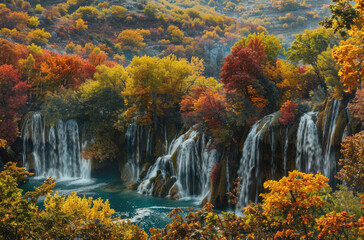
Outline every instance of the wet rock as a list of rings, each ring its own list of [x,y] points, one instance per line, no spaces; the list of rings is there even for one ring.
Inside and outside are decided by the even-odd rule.
[[[54,38],[54,39],[58,37],[57,33],[54,31],[52,31],[51,34],[52,38]]]
[[[151,163],[147,162],[143,165],[141,172],[139,176],[140,179],[144,179],[144,178],[148,172],[149,169],[151,165]]]
[[[178,198],[179,200],[179,190],[177,185],[175,184],[174,184],[169,193],[170,194],[170,198],[173,199],[177,200]]]
[[[169,191],[170,190],[177,180],[175,177],[170,177],[172,178],[168,178],[161,188],[159,194],[159,196],[164,197],[166,197],[168,195]]]

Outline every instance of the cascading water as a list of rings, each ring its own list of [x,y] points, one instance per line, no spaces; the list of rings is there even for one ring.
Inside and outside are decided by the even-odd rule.
[[[130,179],[134,182],[139,179],[141,161],[140,156],[141,158],[140,149],[140,137],[139,130],[140,128],[135,123],[130,125],[129,125],[126,132],[126,145],[127,157],[128,159],[125,168],[129,169],[130,175]]]
[[[128,126],[125,136],[125,148],[127,155],[127,161],[122,172],[122,178],[126,181],[133,183],[135,183],[139,181],[140,174],[142,170],[143,163],[145,163],[146,158],[151,155],[152,151],[152,133],[148,127],[139,126],[135,123],[133,123]]]
[[[175,184],[178,188],[180,197],[204,197],[209,194],[210,184],[209,178],[213,164],[217,159],[217,153],[216,149],[210,150],[205,149],[212,145],[211,138],[206,144],[204,135],[198,136],[197,131],[189,130],[188,132],[173,140],[169,146],[167,154],[158,158],[154,165],[149,168],[148,172],[141,183],[138,188],[138,192],[145,194],[152,194],[154,187],[152,180],[156,178],[159,173],[164,176],[174,177],[176,180]],[[172,156],[175,156],[175,168],[173,165]],[[199,144],[201,147],[200,152],[198,148]]]
[[[243,149],[243,153],[242,157],[240,161],[240,167],[238,171],[238,174],[241,179],[241,187],[240,194],[238,197],[238,207],[243,207],[249,204],[250,196],[254,196],[257,203],[260,190],[261,182],[260,170],[261,154],[261,150],[262,134],[266,127],[270,127],[274,116],[273,114],[267,116],[261,120],[254,124],[247,137],[244,143]]]
[[[328,177],[331,180],[335,180],[334,176],[336,173],[337,164],[336,161],[336,152],[333,146],[332,147],[334,132],[335,134],[335,129],[338,117],[340,105],[341,105],[341,100],[334,100],[334,99],[330,102],[332,107],[330,113],[327,111],[329,111],[329,107],[327,107],[327,110],[325,114],[325,120],[323,132],[323,139],[324,143],[323,147],[324,151],[323,162],[323,171],[324,175]]]
[[[288,145],[289,141],[288,136],[288,127],[287,125],[285,132],[285,138],[284,153],[284,173],[283,173],[286,177],[287,171],[287,157]]]
[[[22,134],[23,140],[23,160],[24,166],[28,169],[35,169],[35,177],[53,177],[59,179],[88,178],[88,180],[91,176],[91,161],[82,159],[81,154],[79,131],[77,123],[73,120],[69,120],[64,123],[60,119],[57,127],[53,126],[46,128],[45,122],[39,113],[35,113],[27,120]]]
[[[297,133],[297,143],[296,164],[296,168],[300,171],[313,173],[317,171],[322,171],[323,164],[322,159],[322,150],[321,146],[319,142],[317,126],[313,119],[316,118],[317,120],[318,112],[310,112],[305,114],[301,117]]]

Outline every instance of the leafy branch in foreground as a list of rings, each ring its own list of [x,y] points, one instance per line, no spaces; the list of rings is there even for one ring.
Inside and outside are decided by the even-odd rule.
[[[3,239],[102,239],[147,239],[147,234],[137,226],[120,220],[119,218],[111,218],[115,211],[110,208],[108,200],[104,201],[100,199],[94,200],[92,198],[78,197],[75,192],[67,196],[57,194],[51,195],[53,189],[56,183],[53,179],[47,179],[40,187],[36,187],[34,191],[23,194],[21,189],[18,187],[18,183],[25,181],[26,177],[33,175],[22,168],[17,167],[15,163],[9,162],[4,166],[4,171],[0,172],[0,238]],[[44,210],[39,208],[35,205],[41,196],[46,196],[44,203]]]

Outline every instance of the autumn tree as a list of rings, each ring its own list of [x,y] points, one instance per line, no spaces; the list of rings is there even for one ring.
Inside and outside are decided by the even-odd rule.
[[[364,82],[361,83],[362,86],[356,92],[355,97],[349,105],[350,112],[352,112],[355,118],[359,119],[361,122],[362,126],[364,126],[364,110],[363,106],[364,102]]]
[[[360,192],[364,192],[364,131],[362,131],[357,134],[353,136],[350,136],[345,139],[342,144],[342,148],[341,153],[343,154],[343,158],[339,160],[339,165],[343,167],[338,173],[338,179],[347,183],[350,188],[356,191]]]
[[[134,30],[128,29],[129,30],[124,30],[119,34],[117,38],[117,42],[116,46],[120,48],[120,49],[124,51],[127,50],[134,52],[139,52],[141,48],[145,46],[144,39],[143,35],[138,30]]]
[[[319,79],[321,87],[326,94],[327,88],[325,81],[324,76],[321,75],[321,70],[318,64],[318,57],[322,52],[326,51],[328,47],[333,47],[336,39],[334,33],[333,35],[333,30],[321,27],[317,29],[311,30],[305,30],[305,33],[296,35],[296,38],[288,50],[288,55],[287,59],[293,62],[298,62],[311,65]]]
[[[169,36],[172,43],[178,44],[182,43],[183,37],[184,39],[184,34],[177,26],[171,25],[170,25],[167,30],[167,32]]]
[[[87,79],[92,78],[95,71],[95,69],[90,63],[76,55],[67,55],[55,54],[43,62],[41,66],[42,78],[38,79],[36,83],[41,87],[41,91],[46,90],[54,91],[60,88],[61,86],[66,87],[74,88],[78,86]]]
[[[18,61],[20,58],[24,58],[26,57],[28,52],[24,45],[13,43],[9,41],[4,39],[0,39],[0,65],[6,64],[10,65],[17,66]]]
[[[325,82],[327,86],[329,94],[330,93],[336,99],[340,99],[344,97],[346,95],[345,88],[341,83],[339,73],[340,67],[336,62],[332,55],[333,54],[333,50],[332,48],[328,48],[327,50],[323,52],[319,55],[317,60],[318,68],[320,69],[321,75],[325,77]]]
[[[31,43],[33,43],[39,45],[43,45],[47,43],[49,38],[51,38],[51,34],[43,29],[34,29],[29,32],[27,36],[27,40]]]
[[[261,194],[263,201],[262,200],[263,215],[269,219],[271,226],[275,229],[272,234],[271,238],[313,238],[313,234],[315,230],[315,215],[326,203],[318,193],[324,188],[328,186],[328,179],[319,173],[315,175],[302,173],[295,170],[289,173],[289,175],[278,181],[270,180],[264,183],[264,187],[268,190],[266,193]]]
[[[268,100],[264,96],[264,90],[259,81],[259,78],[262,71],[261,64],[264,58],[265,60],[264,47],[261,40],[257,38],[253,38],[249,43],[247,47],[243,47],[240,45],[233,47],[232,53],[225,58],[220,76],[225,89],[232,94],[236,94],[240,97],[242,97],[249,101],[254,107],[261,110],[268,105]]]
[[[294,124],[298,113],[298,104],[289,100],[288,99],[281,107],[280,112],[281,118],[280,116],[279,121],[283,126],[292,125]]]
[[[189,95],[185,95],[180,103],[182,115],[185,121],[191,125],[198,123],[207,123],[208,129],[212,134],[214,136],[215,142],[221,142],[227,138],[230,133],[228,127],[228,116],[227,111],[230,109],[224,95],[217,92],[204,86],[197,86],[191,89]]]
[[[115,20],[119,20],[124,18],[125,16],[125,12],[126,14],[127,9],[121,6],[115,5],[114,4],[111,8],[111,17]]]
[[[8,144],[13,143],[18,135],[18,128],[17,121],[19,120],[20,114],[18,114],[18,110],[25,106],[27,99],[27,93],[29,86],[25,81],[21,81],[20,75],[16,69],[14,69],[12,65],[1,65],[0,68],[0,118],[0,138],[6,140]]]
[[[273,59],[277,58],[278,55],[283,53],[283,50],[281,42],[276,36],[267,34],[263,32],[261,33],[254,33],[242,38],[233,45],[235,46],[240,45],[243,47],[247,47],[249,43],[251,40],[256,38],[261,40],[264,46],[264,51],[265,55],[269,61],[273,60]]]
[[[175,209],[167,215],[171,218],[172,222],[162,229],[151,228],[151,240],[174,239],[242,239],[245,237],[245,233],[244,229],[245,225],[242,217],[238,217],[233,213],[223,212],[219,214],[213,211],[213,207],[209,202],[201,209],[190,209],[185,217],[181,217],[182,209]]]
[[[343,28],[347,29],[349,38],[341,41],[339,46],[335,47],[333,50],[333,56],[337,64],[341,66],[339,73],[343,85],[349,93],[356,89],[360,84],[362,80],[364,72],[364,69],[362,65],[364,53],[363,47],[364,45],[363,34],[364,12],[364,5],[362,0],[357,0],[354,9],[348,1],[336,1],[337,5],[332,7],[333,9],[337,9],[337,11],[332,11],[333,15],[331,20],[339,23],[337,27],[334,24],[334,29],[338,31],[342,30]]]
[[[186,79],[193,71],[186,60],[180,60],[172,55],[161,59],[154,57],[134,57],[128,69],[130,76],[126,83],[126,87],[122,94],[125,98],[127,107],[127,110],[124,115],[128,121],[135,119],[139,123],[143,125],[151,125],[153,124],[156,129],[158,122],[158,118],[169,114],[178,108],[178,104],[182,96]]]
[[[86,21],[92,21],[96,19],[100,16],[100,13],[98,9],[92,6],[80,6],[73,14],[75,19],[77,19],[81,18]]]

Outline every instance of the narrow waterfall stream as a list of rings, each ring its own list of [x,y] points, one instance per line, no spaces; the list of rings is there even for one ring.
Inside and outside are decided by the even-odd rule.
[[[328,177],[330,181],[334,180],[334,176],[336,172],[337,167],[336,158],[336,150],[332,147],[334,132],[335,134],[335,129],[338,117],[341,100],[331,100],[330,105],[331,103],[331,112],[329,112],[329,107],[327,107],[327,110],[325,114],[325,120],[323,132],[323,140],[324,144],[323,147],[324,151],[323,162],[323,171],[324,175]]]
[[[322,172],[323,165],[322,158],[322,149],[319,140],[317,127],[316,123],[313,119],[318,117],[318,112],[310,112],[305,114],[301,117],[297,133],[297,142],[296,163],[296,167],[299,171],[315,173],[317,171]]]
[[[44,178],[51,177],[58,179],[74,179],[76,178],[91,179],[91,160],[82,159],[81,154],[81,150],[79,131],[77,122],[73,120],[69,120],[65,122],[59,120],[57,126],[46,127],[46,123],[39,113],[34,113],[26,122],[22,133],[23,141],[23,165],[29,170],[34,169],[36,177]]]
[[[261,181],[260,175],[261,149],[261,136],[266,127],[270,127],[273,119],[273,115],[268,115],[261,120],[254,124],[247,137],[244,143],[243,149],[243,153],[242,157],[240,161],[240,167],[237,175],[241,178],[241,189],[240,194],[238,197],[238,204],[241,208],[249,204],[250,196],[254,197],[256,202],[258,201],[258,197],[260,192]]]

